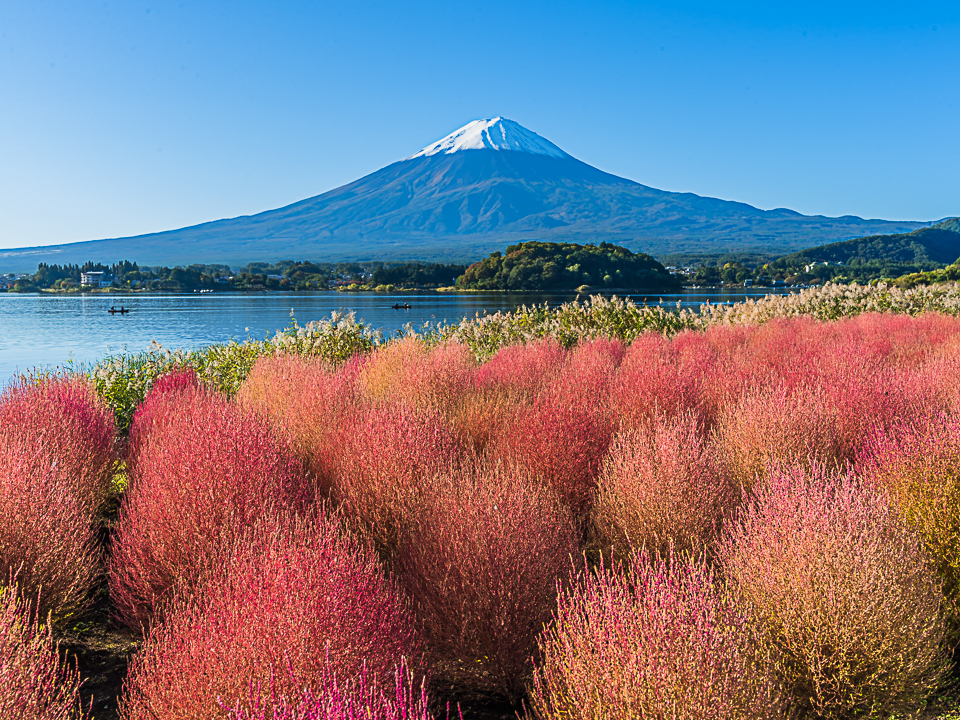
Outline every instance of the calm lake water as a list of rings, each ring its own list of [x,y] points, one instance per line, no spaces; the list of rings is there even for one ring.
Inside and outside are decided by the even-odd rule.
[[[362,293],[313,292],[309,293],[220,294],[107,296],[103,295],[67,296],[0,293],[0,386],[5,385],[16,372],[38,367],[56,367],[69,361],[89,364],[109,354],[146,350],[153,339],[168,349],[189,348],[250,337],[261,338],[289,325],[291,310],[301,325],[339,310],[355,311],[357,318],[389,332],[411,321],[417,328],[426,322],[457,322],[463,318],[545,302],[555,305],[574,299],[575,295],[507,294],[406,293],[397,295]],[[678,294],[628,296],[639,304],[663,302],[695,308],[704,302],[732,302],[768,294],[767,289],[742,293],[695,291]],[[132,310],[127,316],[109,315],[108,308],[122,305]],[[390,306],[396,302],[412,304],[410,310],[394,310]]]

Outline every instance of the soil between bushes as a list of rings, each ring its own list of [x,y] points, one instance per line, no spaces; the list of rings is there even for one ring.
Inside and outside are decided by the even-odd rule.
[[[60,649],[70,664],[76,664],[82,681],[81,692],[83,707],[91,709],[91,717],[97,720],[115,720],[120,717],[118,710],[119,700],[129,661],[138,648],[138,636],[127,628],[117,625],[112,618],[105,586],[99,593],[99,598],[82,619],[61,635]]]

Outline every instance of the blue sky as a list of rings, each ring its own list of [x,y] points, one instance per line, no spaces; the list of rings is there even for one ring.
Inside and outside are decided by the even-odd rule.
[[[960,2],[946,2],[566,2],[487,2],[221,2],[0,0],[0,248],[48,244],[146,233],[274,208],[327,191],[404,157],[473,119],[501,115],[516,120],[587,163],[651,186],[818,214],[928,220],[960,214]]]

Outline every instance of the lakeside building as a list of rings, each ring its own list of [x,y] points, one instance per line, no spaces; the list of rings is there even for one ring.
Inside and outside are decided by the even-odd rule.
[[[102,288],[109,287],[114,280],[113,276],[103,271],[90,271],[81,273],[81,286],[96,287]]]
[[[829,267],[832,266],[841,267],[845,267],[845,262],[841,261],[816,261],[809,264],[804,267],[804,272],[809,273],[815,268],[819,266]]]

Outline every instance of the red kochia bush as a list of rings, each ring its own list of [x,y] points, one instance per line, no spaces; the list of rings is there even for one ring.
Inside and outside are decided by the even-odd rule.
[[[215,560],[219,546],[230,543],[256,519],[275,511],[305,512],[314,498],[301,466],[277,440],[264,421],[251,417],[219,397],[195,388],[151,397],[150,432],[141,442],[130,484],[120,509],[109,569],[111,595],[122,619],[133,626],[150,620],[158,602],[167,597],[176,583],[192,584],[206,564]]]
[[[670,340],[655,332],[639,336],[627,350],[611,386],[613,408],[623,426],[635,428],[655,422],[658,417],[670,417],[685,413],[696,413],[707,426],[713,425],[724,386],[723,378],[715,351],[701,333],[684,333]]]
[[[501,467],[487,467],[437,475],[425,486],[421,504],[405,527],[397,554],[396,570],[425,623],[429,647],[448,680],[467,687],[504,694],[518,700],[531,669],[530,660],[536,649],[536,637],[554,607],[558,582],[569,574],[578,555],[577,532],[568,511],[548,488],[530,485]]]
[[[4,720],[80,720],[89,716],[82,709],[79,693],[80,680],[76,669],[72,669],[61,659],[49,624],[43,625],[40,618],[33,614],[31,604],[20,599],[18,585],[12,584],[0,590],[0,707],[0,717]]]
[[[504,347],[474,372],[472,387],[462,394],[449,415],[458,435],[477,458],[481,457],[490,443],[502,435],[506,424],[518,411],[546,393],[558,394],[549,392],[558,381],[558,376],[569,354],[554,340],[549,338],[525,344]]]
[[[674,720],[760,720],[783,717],[766,660],[754,654],[752,633],[748,621],[719,586],[706,564],[676,557],[669,563],[640,554],[633,556],[629,568],[605,569],[584,575],[575,588],[561,595],[555,618],[540,640],[541,654],[530,693],[533,716],[545,720],[593,720],[597,718],[670,718]]]
[[[918,381],[927,391],[929,399],[927,411],[934,412],[939,408],[960,416],[960,337],[955,336],[938,348],[917,371],[916,376]]]
[[[611,428],[599,414],[544,400],[530,406],[518,408],[513,416],[491,438],[487,447],[487,455],[492,463],[501,463],[509,470],[553,489],[568,505],[576,517],[581,516],[589,507],[601,461],[611,441]]]
[[[160,394],[200,387],[200,382],[198,377],[194,368],[190,367],[180,367],[165,373],[156,378],[151,388],[152,393]]]
[[[547,391],[558,403],[597,413],[606,416],[611,412],[609,392],[616,375],[617,369],[625,355],[627,348],[621,341],[602,338],[582,342],[569,352],[566,360],[548,386]]]
[[[697,551],[711,548],[723,514],[732,510],[740,500],[740,488],[732,482],[695,416],[688,414],[673,418],[660,418],[650,426],[624,431],[615,438],[600,475],[593,514],[600,549],[618,559],[625,559],[631,552],[645,547],[652,552],[666,553],[672,548],[677,551]]]
[[[482,365],[476,372],[476,383],[483,388],[497,388],[506,389],[529,400],[539,395],[548,384],[553,380],[567,358],[568,353],[552,337],[523,344],[504,347]]]
[[[0,397],[0,446],[19,445],[39,471],[53,467],[65,489],[69,491],[88,515],[92,516],[109,492],[115,458],[114,421],[113,415],[103,402],[99,400],[88,381],[78,378],[55,378],[35,382],[19,381],[7,388]]]
[[[897,413],[895,404],[886,400],[884,378],[818,378],[814,376],[809,383],[792,388],[777,386],[743,396],[741,402],[726,407],[720,425],[720,444],[728,467],[736,480],[750,488],[762,476],[770,463],[811,465],[815,463],[835,467],[852,462],[874,427],[887,425]]]
[[[410,509],[423,493],[423,482],[431,476],[451,466],[461,454],[461,448],[441,416],[434,412],[414,410],[402,404],[373,408],[362,414],[356,414],[341,426],[339,434],[339,455],[332,496],[339,502],[344,514],[360,531],[373,539],[383,555],[389,556],[396,544],[397,533]]]
[[[177,600],[163,622],[154,625],[142,649],[131,665],[121,709],[126,720],[206,720],[251,712],[271,717],[284,696],[291,703],[307,691],[322,696],[332,677],[343,683],[367,681],[385,688],[395,679],[395,667],[405,657],[418,672],[422,649],[404,597],[383,574],[372,555],[328,520],[295,519],[259,522],[242,537],[220,565],[212,567],[203,582],[204,592]],[[271,691],[258,698],[258,688]]]
[[[100,572],[100,561],[95,530],[88,511],[72,491],[71,483],[42,457],[38,460],[35,449],[14,443],[0,446],[0,586],[12,574],[16,574],[21,589],[26,596],[38,602],[38,611],[43,618],[52,613],[54,620],[59,620],[82,607]]]
[[[897,515],[886,496],[864,489],[851,476],[835,475],[816,468],[809,475],[798,469],[774,471],[728,530],[719,554],[724,574],[740,601],[751,607],[762,645],[778,658],[777,672],[792,706],[801,716],[832,717],[888,716],[912,711],[943,684],[949,667],[945,652],[945,622],[938,582],[915,537]]]
[[[407,667],[404,660],[395,670],[393,687],[386,687],[372,681],[365,672],[347,681],[340,681],[328,671],[324,676],[318,689],[306,691],[291,698],[278,695],[274,686],[267,695],[261,690],[253,691],[249,707],[239,706],[231,711],[229,720],[433,720],[425,684],[422,680],[418,686],[412,672]]]
[[[144,399],[137,407],[130,424],[124,448],[124,457],[128,476],[136,475],[136,465],[142,445],[149,436],[157,412],[168,412],[175,405],[168,395],[177,395],[186,392],[188,397],[193,397],[200,388],[199,380],[193,368],[178,368],[157,377]]]

